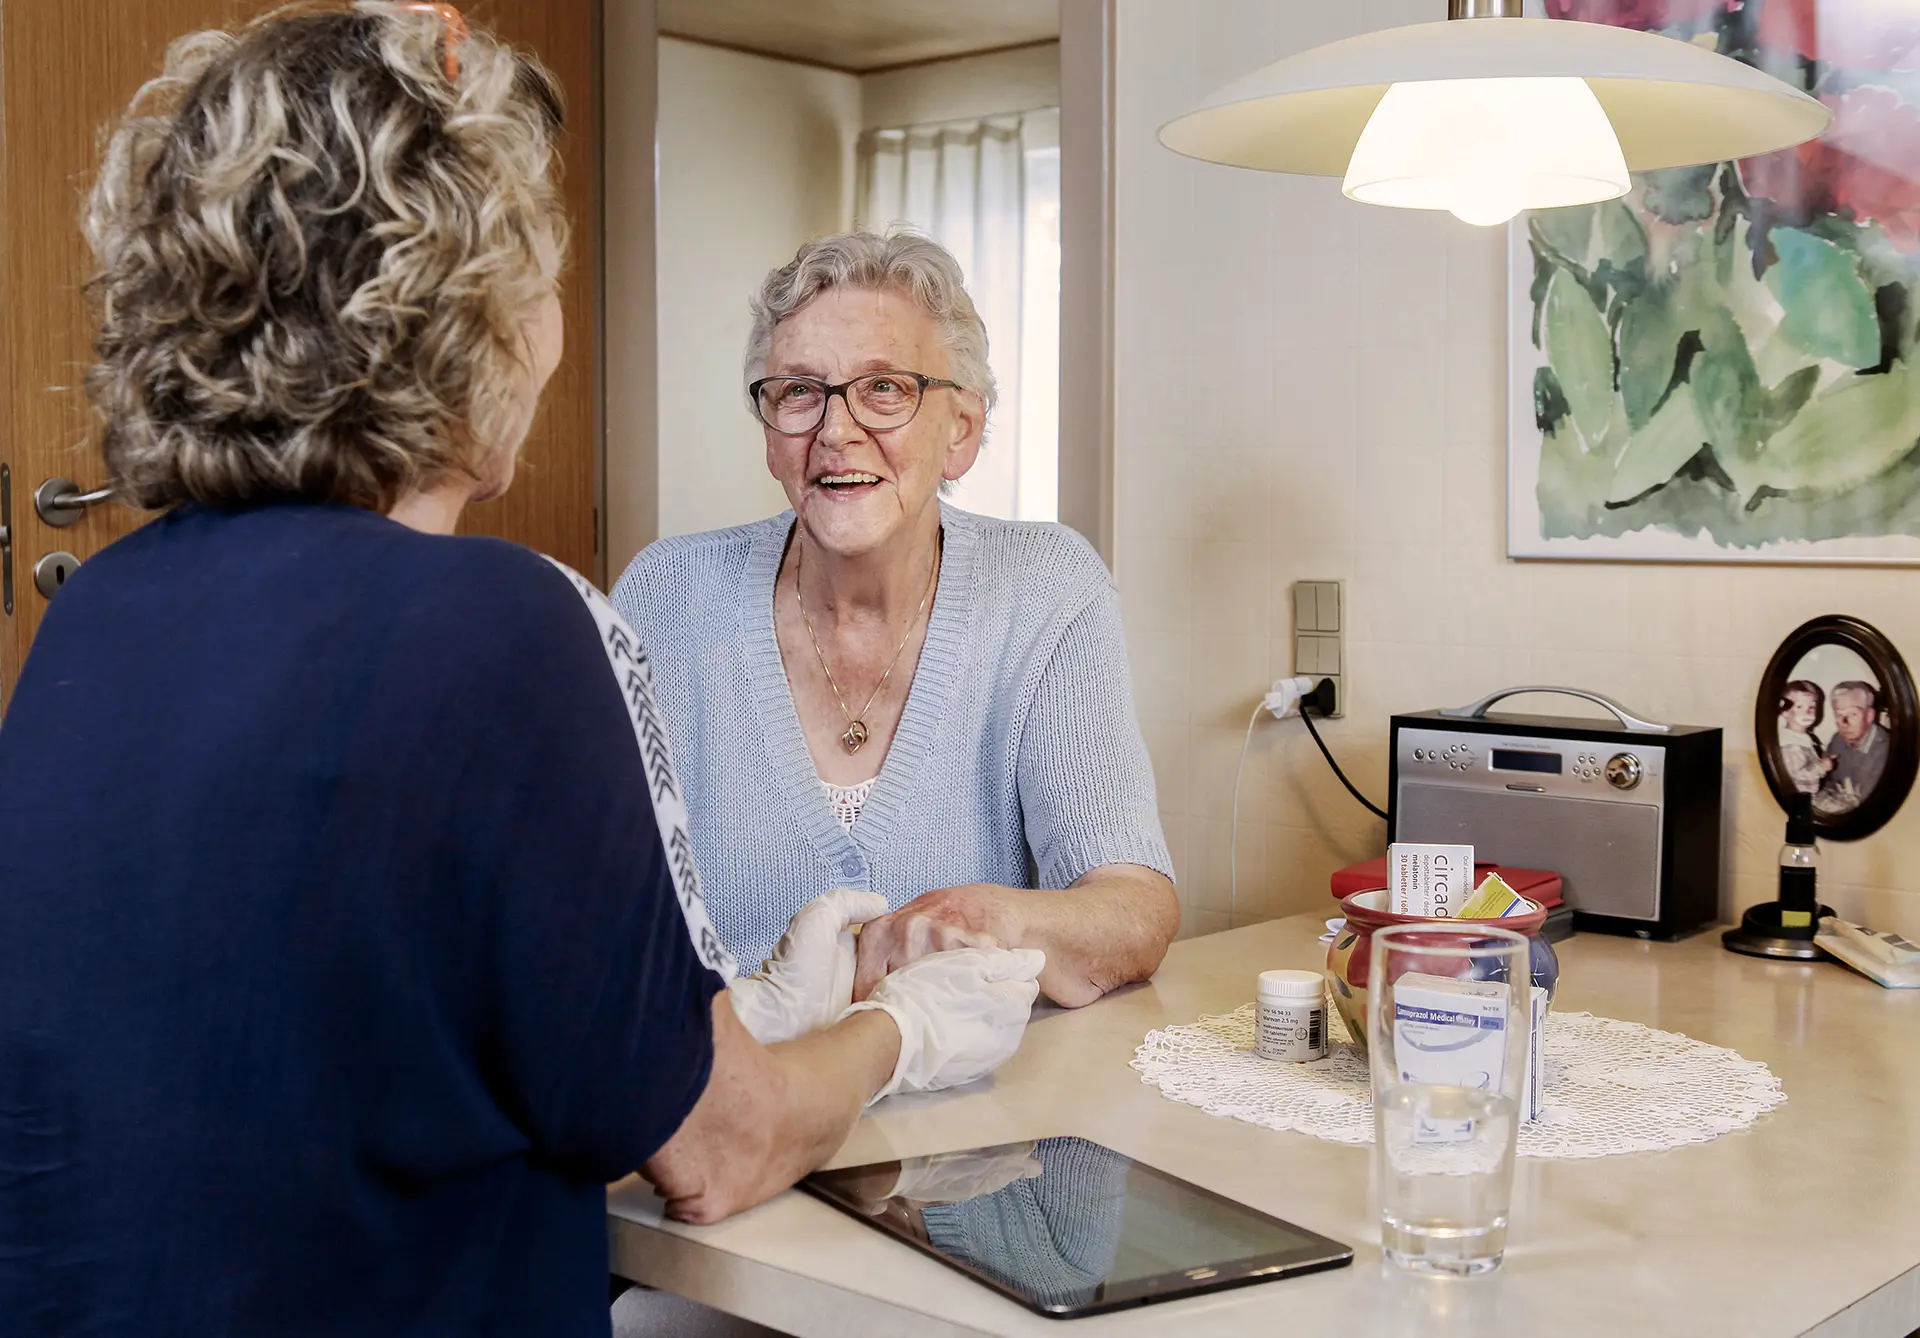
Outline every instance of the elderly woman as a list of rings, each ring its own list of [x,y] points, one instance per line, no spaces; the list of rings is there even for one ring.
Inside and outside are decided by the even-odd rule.
[[[652,653],[691,808],[715,926],[742,961],[764,957],[799,904],[834,886],[871,888],[895,909],[861,933],[855,997],[892,967],[943,947],[992,943],[1043,949],[1042,991],[1071,1007],[1154,972],[1178,927],[1178,908],[1148,760],[1134,715],[1115,588],[1095,552],[1068,528],[991,520],[944,505],[940,491],[975,463],[994,399],[985,332],[950,253],[922,235],[838,235],[806,244],[757,294],[746,360],[747,400],[764,429],[767,462],[792,508],[757,524],[654,543],[630,565],[613,596]]]
[[[971,950],[918,961],[847,1009],[853,961],[842,927],[885,908],[853,891],[807,906],[770,971],[723,990],[733,966],[709,928],[691,867],[665,853],[686,839],[670,758],[640,750],[655,709],[630,631],[586,584],[523,548],[451,533],[465,503],[503,491],[562,342],[555,290],[562,222],[549,178],[560,103],[542,69],[435,6],[360,4],[350,11],[302,9],[182,40],[112,137],[89,215],[101,316],[90,393],[105,422],[104,461],[119,489],[162,516],[85,564],[54,602],[0,733],[0,1322],[8,1333],[606,1334],[604,1182],[643,1165],[676,1216],[706,1221],[780,1191],[834,1150],[875,1093],[967,1080],[1013,1050],[1034,995],[1039,955]],[[768,1033],[809,1036],[764,1048],[733,1013],[736,997]]]

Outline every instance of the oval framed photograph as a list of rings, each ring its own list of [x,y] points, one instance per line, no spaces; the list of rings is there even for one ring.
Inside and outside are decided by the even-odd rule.
[[[1911,789],[1920,760],[1920,714],[1912,678],[1896,647],[1873,626],[1851,616],[1831,615],[1810,620],[1790,634],[1774,653],[1762,681],[1755,708],[1755,741],[1771,791],[1784,809],[1800,794],[1811,794],[1816,829],[1824,839],[1857,840],[1878,831],[1898,811]]]

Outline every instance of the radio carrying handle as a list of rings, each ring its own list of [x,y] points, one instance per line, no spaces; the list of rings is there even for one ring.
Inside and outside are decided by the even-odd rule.
[[[1586,700],[1602,707],[1614,715],[1620,724],[1630,732],[1669,733],[1672,726],[1639,718],[1618,703],[1602,695],[1584,690],[1562,687],[1537,685],[1511,687],[1496,692],[1469,706],[1441,710],[1438,715],[1451,719],[1484,719],[1493,705],[1509,697],[1527,693],[1546,693],[1566,695]]]

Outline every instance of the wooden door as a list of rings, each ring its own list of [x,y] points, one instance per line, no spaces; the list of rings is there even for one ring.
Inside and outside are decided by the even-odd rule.
[[[78,387],[90,357],[90,331],[82,289],[90,264],[78,221],[95,171],[100,132],[116,120],[134,91],[159,69],[168,42],[190,31],[240,22],[280,0],[3,0],[0,4],[0,493],[0,525],[8,526],[12,606],[0,614],[0,712],[6,704],[48,600],[34,586],[35,564],[60,551],[84,560],[143,521],[143,514],[112,502],[91,508],[77,523],[58,529],[36,515],[32,494],[48,479],[68,477],[85,489],[103,482],[95,422]],[[465,528],[522,542],[599,579],[597,513],[598,57],[599,0],[484,0],[471,6],[470,20],[534,51],[560,78],[568,100],[564,188],[574,231],[564,299],[566,358],[550,385],[510,495],[474,510]]]

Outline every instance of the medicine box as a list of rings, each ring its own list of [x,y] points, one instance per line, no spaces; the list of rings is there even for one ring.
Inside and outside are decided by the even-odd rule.
[[[1388,846],[1389,905],[1395,914],[1440,918],[1454,918],[1474,889],[1474,846],[1396,842]]]
[[[1500,1086],[1506,1057],[1507,987],[1499,982],[1465,980],[1411,971],[1394,984],[1395,1053],[1403,1082],[1466,1087],[1491,1090]],[[1537,1118],[1543,1109],[1544,1065],[1541,1057],[1548,998],[1545,988],[1530,985],[1530,1025],[1518,1116],[1523,1123]]]
[[[1538,1119],[1544,1111],[1543,1095],[1545,1080],[1543,1057],[1543,1039],[1548,1010],[1548,990],[1538,985],[1530,987],[1530,1023],[1528,1052],[1520,1106],[1520,1119],[1523,1123]]]
[[[1504,1070],[1506,1041],[1507,987],[1499,982],[1466,980],[1410,971],[1394,983],[1395,1052],[1403,1082],[1483,1089],[1498,1089]]]

